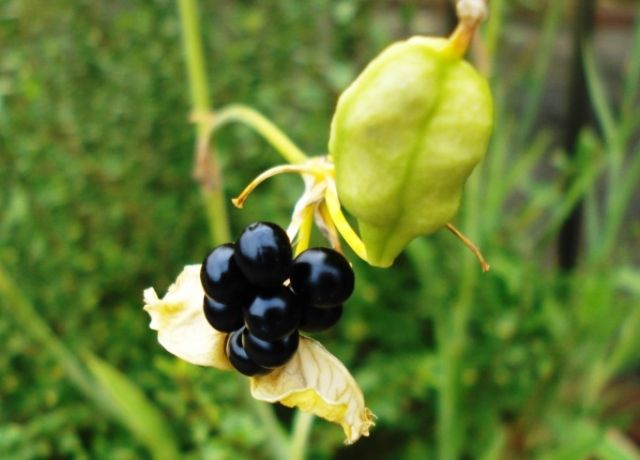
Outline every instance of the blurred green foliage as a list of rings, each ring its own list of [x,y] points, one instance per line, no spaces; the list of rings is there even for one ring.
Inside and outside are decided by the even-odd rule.
[[[552,144],[558,133],[539,116],[554,46],[561,33],[563,8],[521,2],[533,18],[532,40],[526,44],[513,33],[514,3],[496,1],[494,15],[484,32],[497,107],[497,129],[485,165],[470,181],[459,226],[479,243],[492,264],[491,274],[481,275],[473,259],[446,233],[415,242],[391,270],[376,270],[354,260],[359,285],[339,327],[319,339],[352,370],[379,421],[370,438],[344,449],[339,428],[321,421],[313,425],[309,458],[585,458],[638,458],[624,434],[640,411],[628,403],[640,390],[639,366],[640,290],[637,249],[640,230],[629,212],[640,171],[637,114],[640,36],[637,31],[624,78],[627,90],[620,106],[610,102],[594,61],[590,69],[590,88],[599,98],[598,129],[584,132],[574,161],[567,160]],[[185,264],[198,262],[210,246],[202,205],[191,177],[193,138],[176,3],[172,0],[92,2],[85,0],[7,0],[0,5],[0,263],[10,274],[19,296],[0,292],[0,458],[139,459],[149,455],[141,429],[115,423],[97,379],[94,400],[85,398],[72,383],[59,351],[34,335],[17,309],[27,303],[80,362],[90,351],[118,369],[145,393],[137,394],[134,404],[152,404],[167,419],[185,459],[269,458],[269,434],[247,400],[248,389],[242,377],[184,364],[161,349],[141,307],[141,289],[152,285],[162,292]],[[335,99],[366,63],[390,41],[416,33],[445,33],[445,14],[434,19],[414,0],[397,2],[268,0],[254,1],[200,1],[207,68],[215,108],[235,101],[250,104],[271,117],[309,153],[324,153]],[[281,160],[254,133],[235,125],[215,137],[228,197],[235,195],[252,177]],[[296,177],[282,177],[264,184],[241,211],[229,209],[234,232],[260,218],[285,224],[301,185]],[[572,274],[554,269],[553,245],[558,229],[577,200],[587,199],[583,264]],[[516,60],[497,44],[503,41],[524,49]],[[120,378],[93,361],[93,368],[107,381]],[[292,412],[277,408],[278,419],[289,426]],[[575,178],[567,190],[566,177]]]

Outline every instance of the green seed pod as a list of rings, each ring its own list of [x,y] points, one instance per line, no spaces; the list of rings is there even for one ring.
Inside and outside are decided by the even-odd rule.
[[[366,248],[369,264],[387,268],[414,237],[434,232],[447,224],[457,214],[465,181],[485,153],[492,128],[493,108],[489,86],[483,77],[454,50],[447,39],[415,37],[409,40],[391,45],[370,63],[362,73],[340,97],[332,122],[329,150],[335,165],[338,196],[343,206],[357,218],[361,237]]]

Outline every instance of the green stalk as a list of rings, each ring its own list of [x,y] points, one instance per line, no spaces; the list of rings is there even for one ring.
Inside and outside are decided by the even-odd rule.
[[[467,326],[472,306],[473,288],[476,283],[479,271],[475,259],[466,249],[463,256],[463,274],[458,298],[451,309],[441,305],[434,318],[437,331],[438,352],[442,375],[438,396],[438,402],[437,421],[438,425],[437,438],[437,451],[439,460],[455,460],[460,458],[464,429],[462,425],[460,402],[462,398],[461,377],[461,368],[460,364],[467,344]],[[479,196],[479,184],[481,170],[477,170],[468,180],[465,195],[467,199],[464,218],[464,229],[468,232],[468,236],[474,239],[478,225],[478,211],[481,207],[476,203],[470,201],[474,198]]]
[[[234,104],[225,107],[216,113],[211,128],[213,132],[225,125],[231,122],[239,122],[253,129],[259,134],[289,163],[294,164],[303,163],[308,159],[301,149],[296,146],[276,125],[267,118],[255,110],[250,107],[239,104]]]
[[[487,75],[491,76],[494,75],[496,60],[497,48],[502,31],[504,22],[505,0],[492,0],[490,6],[490,16],[486,26],[486,31],[484,35],[484,41],[486,52],[489,58],[490,68]]]
[[[531,77],[529,86],[525,96],[526,100],[525,108],[521,119],[518,123],[516,138],[519,145],[524,147],[531,137],[533,125],[538,115],[542,101],[542,95],[544,84],[547,80],[548,71],[552,61],[553,54],[548,51],[553,48],[556,39],[562,23],[564,7],[565,6],[563,1],[552,2],[549,7],[544,19],[540,40],[540,44],[534,58]]]
[[[306,456],[305,455],[307,445],[310,432],[314,418],[313,414],[306,412],[298,411],[295,418],[291,443],[291,453],[290,460],[304,460]]]
[[[198,9],[196,0],[178,0],[183,40],[183,45],[190,88],[193,112],[197,114],[205,114],[211,112],[209,91],[207,83],[198,17]],[[207,123],[203,118],[197,124],[197,161],[208,162],[206,170],[207,177],[200,178],[202,197],[205,203],[210,229],[214,244],[222,244],[231,240],[230,228],[225,201],[222,180],[218,171],[214,152],[209,148],[206,137],[208,132]]]
[[[245,391],[243,391],[243,395],[248,405],[252,406],[268,436],[268,441],[267,445],[274,459],[279,460],[289,460],[290,456],[290,451],[288,437],[281,424],[278,420],[271,404],[256,400],[251,395],[249,387],[245,387]]]
[[[209,123],[204,115],[211,113],[211,108],[205,70],[202,45],[198,19],[198,10],[196,0],[178,0],[183,38],[183,44],[190,87],[193,111],[197,116],[197,161],[203,161],[208,177],[200,178],[201,192],[205,201],[207,218],[214,244],[222,244],[231,240],[230,224],[227,213],[221,178],[216,165],[214,152],[210,150],[208,142],[209,131]],[[274,458],[284,460],[288,458],[289,448],[286,436],[273,410],[272,406],[260,403],[247,395],[248,400],[254,405],[255,411],[263,426],[269,434],[269,445],[272,451]],[[249,391],[243,392],[248,395]]]

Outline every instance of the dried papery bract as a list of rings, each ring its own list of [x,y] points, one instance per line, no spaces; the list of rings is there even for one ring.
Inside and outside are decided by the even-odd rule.
[[[348,444],[355,442],[362,436],[368,436],[370,427],[374,424],[372,412],[365,406],[363,394],[354,379],[344,365],[316,341],[301,335],[297,352],[286,365],[266,375],[251,377],[251,394],[257,399],[274,403],[279,402],[290,407],[296,407],[342,426]],[[205,318],[202,307],[203,291],[200,280],[200,265],[191,265],[185,267],[163,298],[159,298],[154,289],[150,288],[144,291],[145,310],[151,315],[150,327],[158,332],[158,341],[166,350],[180,358],[193,364],[227,370],[233,369],[225,353],[225,345],[228,334],[219,332],[212,328]]]
[[[301,337],[298,353],[287,365],[269,375],[253,378],[251,384],[252,395],[257,399],[269,402],[279,402],[290,407],[296,407],[341,425],[346,435],[346,443],[351,444],[357,441],[360,437],[369,435],[369,430],[374,424],[374,416],[365,405],[363,395],[359,387],[351,375],[341,362],[331,354],[319,343],[307,337]]]

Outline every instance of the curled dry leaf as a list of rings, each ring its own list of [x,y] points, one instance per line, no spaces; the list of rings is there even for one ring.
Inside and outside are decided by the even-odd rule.
[[[153,288],[149,288],[144,291],[144,308],[151,317],[150,328],[158,332],[158,341],[167,351],[188,362],[198,365],[215,367],[221,369],[233,369],[224,352],[227,334],[215,330],[208,323],[204,315],[203,308],[204,293],[200,279],[200,265],[186,266],[175,282],[169,288],[165,296],[161,300]]]
[[[298,351],[285,366],[267,375],[251,378],[251,390],[254,398],[272,403],[279,402],[289,407],[295,407],[341,425],[346,435],[346,443],[351,444],[357,441],[360,437],[369,435],[369,429],[374,423],[374,416],[365,405],[362,392],[349,372],[342,363],[319,343],[307,337],[301,337]]]

